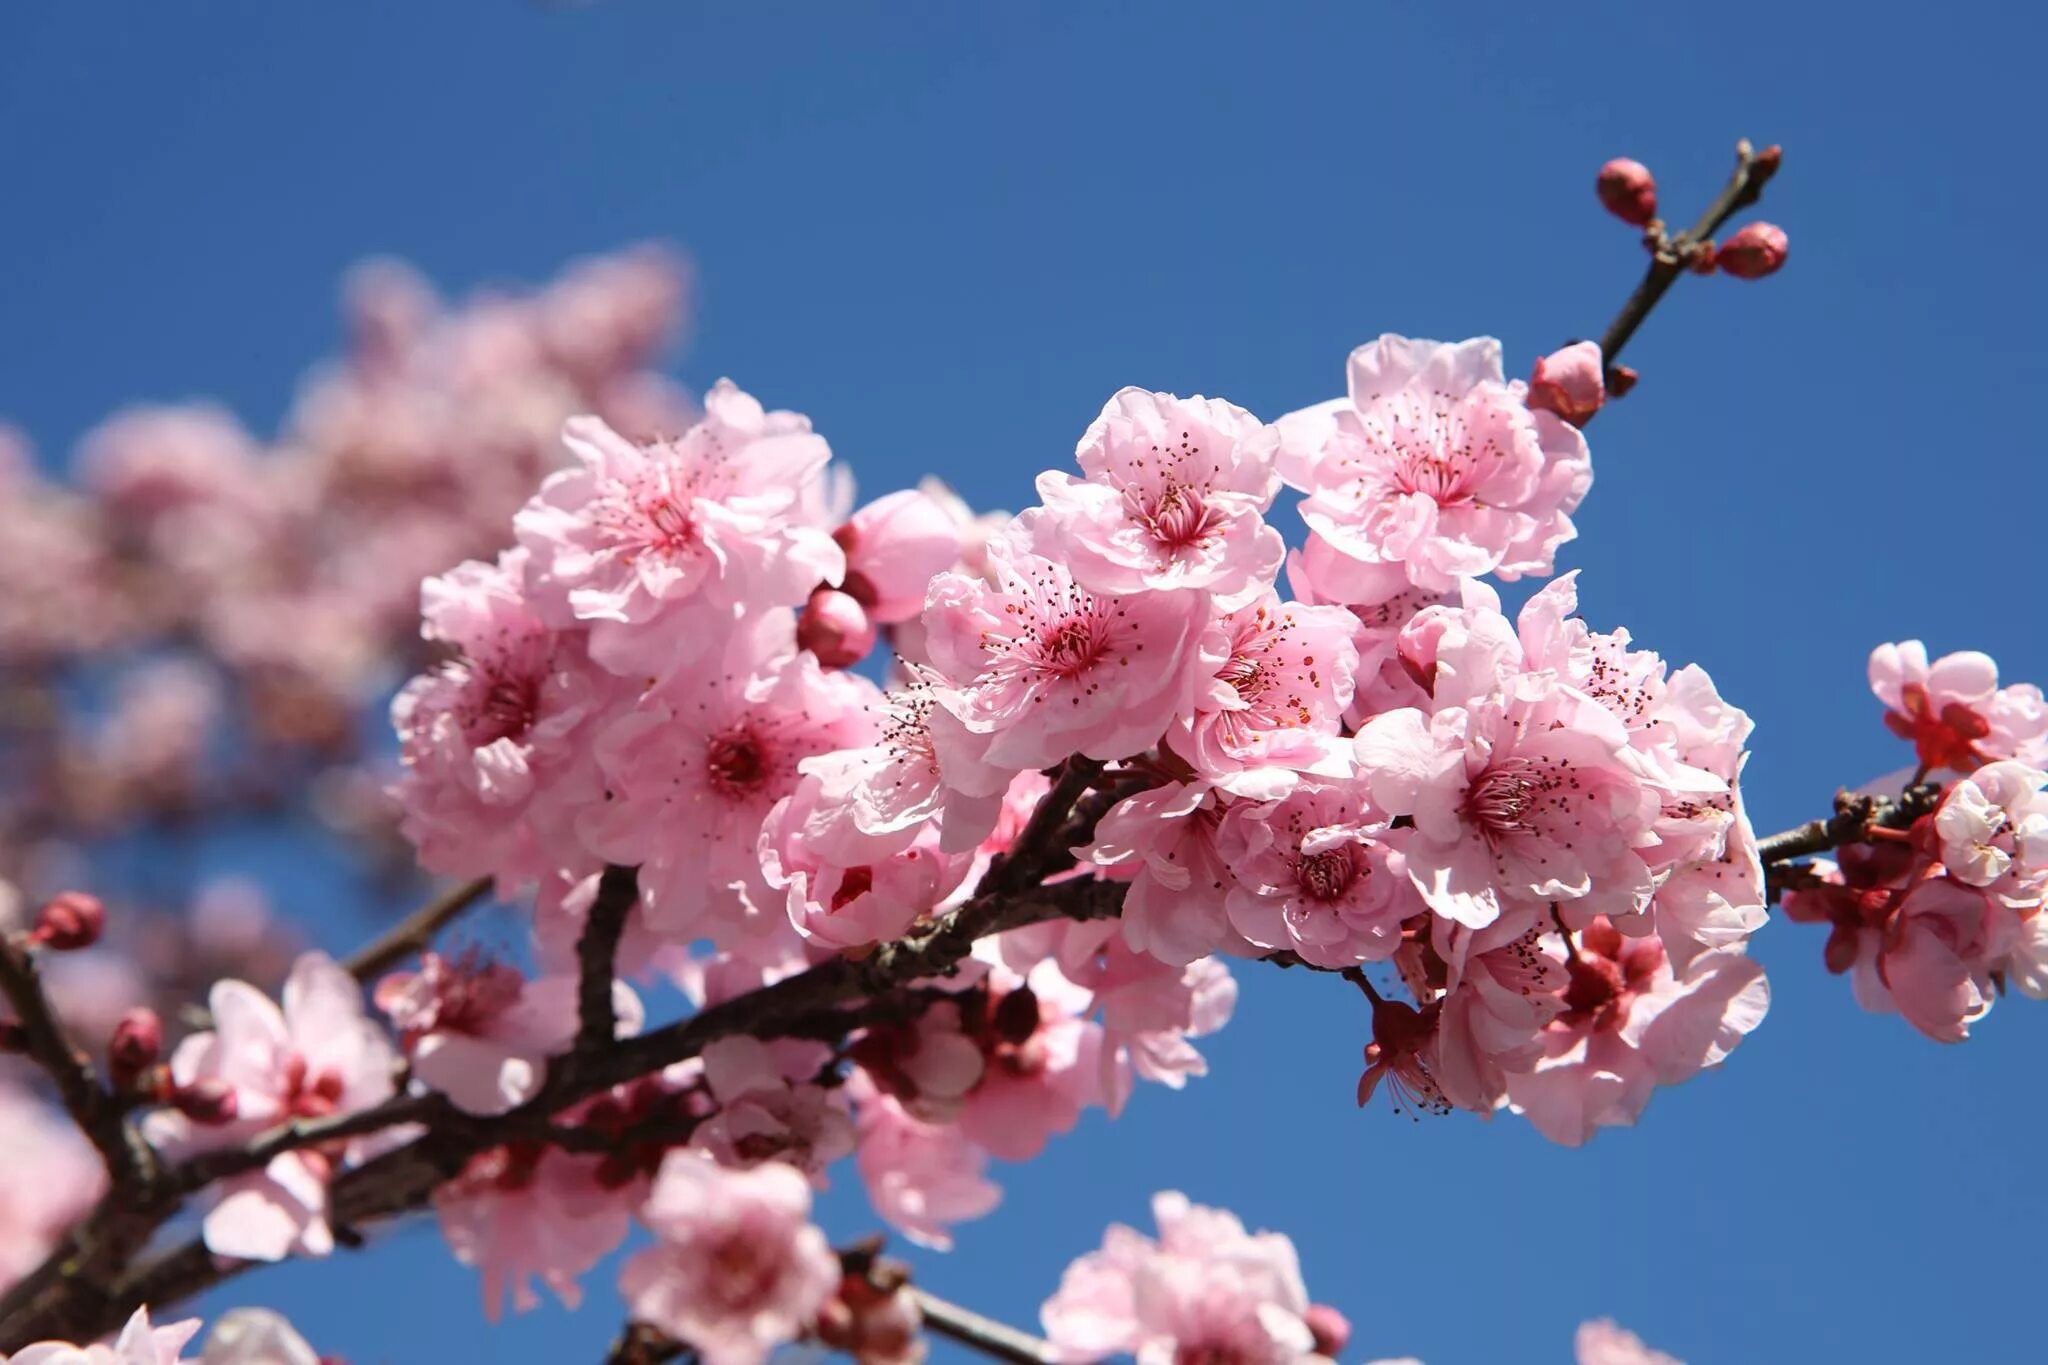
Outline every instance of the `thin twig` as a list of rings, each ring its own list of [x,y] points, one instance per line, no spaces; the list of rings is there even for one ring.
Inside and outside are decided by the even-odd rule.
[[[70,1042],[42,987],[32,947],[0,933],[0,989],[15,1012],[25,1054],[49,1075],[71,1120],[98,1151],[115,1191],[131,1190],[148,1183],[156,1170],[154,1153],[127,1122],[121,1105],[104,1085],[90,1059]]]
[[[906,1288],[917,1305],[927,1330],[995,1359],[1019,1365],[1055,1365],[1060,1359],[1058,1352],[1049,1342],[941,1298],[915,1285]]]
[[[617,1027],[614,993],[616,955],[628,916],[639,898],[637,868],[608,865],[604,870],[576,947],[579,961],[579,1025],[575,1041],[576,1054],[598,1053],[616,1037]]]
[[[694,1352],[689,1346],[670,1337],[652,1324],[637,1321],[629,1323],[605,1356],[605,1365],[663,1365],[667,1362],[694,1356]]]
[[[491,891],[493,883],[487,876],[452,888],[415,912],[348,958],[342,965],[359,981],[367,983],[409,957],[427,949],[441,930]]]
[[[1904,829],[1939,806],[1942,790],[1938,785],[1922,783],[1907,788],[1898,798],[1853,795],[1845,790],[1837,794],[1835,814],[1825,819],[1817,819],[1757,840],[1759,858],[1767,867],[1864,841],[1871,828]]]
[[[1726,186],[1693,226],[1656,250],[1641,282],[1609,325],[1600,342],[1606,381],[1611,389],[1616,383],[1615,365],[1618,356],[1667,291],[1688,268],[1691,249],[1706,243],[1733,214],[1758,202],[1765,185],[1777,171],[1781,159],[1776,155],[1759,156],[1746,138],[1737,144],[1737,165]]]

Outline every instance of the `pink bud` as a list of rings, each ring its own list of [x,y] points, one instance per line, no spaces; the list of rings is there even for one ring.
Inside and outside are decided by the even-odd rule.
[[[71,951],[90,947],[100,938],[105,922],[105,908],[98,898],[84,892],[69,891],[61,893],[42,906],[29,941],[56,951]]]
[[[1607,393],[1610,398],[1621,398],[1634,388],[1639,378],[1638,372],[1631,367],[1617,364],[1611,367],[1607,380]]]
[[[1622,221],[1638,226],[1647,225],[1657,214],[1657,192],[1654,177],[1646,166],[1631,159],[1617,157],[1601,167],[1596,184],[1598,196],[1604,207]]]
[[[1306,1313],[1305,1322],[1311,1332],[1316,1353],[1333,1358],[1343,1351],[1348,1342],[1352,1330],[1349,1321],[1336,1308],[1322,1304],[1312,1304]]]
[[[159,1015],[145,1006],[128,1011],[120,1018],[111,1034],[107,1050],[110,1072],[117,1089],[132,1090],[142,1075],[158,1062],[163,1039],[163,1028]]]
[[[1596,343],[1583,340],[1536,360],[1526,400],[1529,408],[1550,411],[1575,427],[1583,427],[1600,408],[1606,397],[1600,349]]]
[[[822,587],[813,592],[797,624],[797,641],[800,647],[811,651],[824,668],[846,668],[864,659],[876,643],[876,630],[860,603],[845,592]]]
[[[1769,222],[1753,222],[1740,229],[1722,244],[1716,258],[1717,264],[1727,274],[1743,279],[1759,279],[1774,273],[1784,265],[1789,247],[1788,237],[1784,230]]]
[[[174,1090],[169,1101],[177,1110],[198,1123],[211,1126],[232,1122],[237,1115],[239,1106],[236,1092],[230,1083],[220,1077],[208,1077]]]

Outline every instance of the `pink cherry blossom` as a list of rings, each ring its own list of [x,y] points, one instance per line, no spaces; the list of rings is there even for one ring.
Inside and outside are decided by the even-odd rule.
[[[916,1244],[943,1250],[952,1248],[951,1225],[986,1215],[1001,1201],[1001,1190],[984,1176],[988,1154],[966,1139],[955,1124],[928,1122],[913,1115],[898,1099],[880,1090],[865,1072],[856,1069],[845,1087],[857,1104],[857,1166],[877,1215]]]
[[[196,1317],[162,1327],[153,1327],[146,1307],[138,1307],[112,1344],[99,1343],[80,1346],[56,1340],[30,1344],[9,1357],[0,1357],[0,1365],[187,1365],[182,1350],[202,1325]]]
[[[456,647],[458,657],[411,681],[392,702],[392,723],[398,732],[405,772],[394,793],[405,811],[403,829],[428,869],[448,875],[494,874],[504,886],[534,878],[560,857],[567,811],[597,799],[601,789],[587,754],[590,722],[621,689],[583,659],[580,635],[557,635],[545,627],[522,595],[523,552],[513,551],[494,564],[471,562],[424,584],[425,638]]]
[[[574,1307],[582,1300],[578,1279],[623,1242],[646,1188],[642,1180],[608,1182],[599,1178],[600,1161],[531,1145],[490,1149],[471,1160],[460,1175],[434,1190],[434,1203],[442,1232],[456,1260],[481,1270],[484,1314],[496,1322],[509,1299],[515,1310],[524,1313],[540,1305],[530,1282],[537,1277],[567,1306]]]
[[[1081,853],[1108,877],[1129,882],[1119,922],[1126,944],[1167,964],[1181,966],[1213,952],[1250,952],[1227,918],[1227,893],[1232,878],[1215,844],[1224,809],[1215,790],[1207,783],[1194,782],[1147,789],[1118,802],[1097,823],[1095,841]]]
[[[1885,724],[1894,734],[1913,743],[1922,770],[1964,773],[1997,759],[2017,759],[2036,767],[2048,767],[2048,707],[2039,688],[2027,683],[1999,687],[1997,665],[1989,656],[1972,651],[1950,654],[1930,663],[1925,646],[1918,640],[1878,646],[1870,655],[1869,670],[1871,689],[1886,706]]]
[[[46,1107],[0,1075],[0,1291],[38,1265],[72,1223],[86,1213],[105,1185],[104,1170],[93,1150],[66,1117]],[[0,883],[0,899],[6,895],[4,883]]]
[[[961,557],[962,533],[953,511],[925,489],[916,489],[893,492],[858,509],[833,535],[847,557],[844,590],[860,604],[874,623],[891,625],[913,619],[923,611],[927,586],[933,577],[954,567]]]
[[[648,925],[665,940],[681,944],[711,932],[729,947],[743,940],[770,940],[786,932],[786,906],[748,907],[735,887],[758,870],[758,840],[763,820],[777,801],[796,790],[801,759],[872,742],[877,733],[876,688],[855,674],[823,671],[809,654],[793,653],[761,663],[748,657],[744,639],[734,643],[735,667],[721,663],[679,675],[599,730],[595,747],[610,799],[583,811],[577,829],[590,852],[613,863],[638,866]]]
[[[1607,1319],[1585,1322],[1578,1328],[1575,1338],[1576,1365],[1685,1365],[1666,1353],[1647,1347],[1640,1338]]]
[[[1133,1354],[1142,1365],[1211,1360],[1270,1365],[1304,1361],[1314,1354],[1316,1339],[1306,1320],[1311,1311],[1292,1241],[1274,1232],[1251,1234],[1229,1213],[1192,1204],[1176,1192],[1157,1194],[1152,1204],[1161,1235],[1156,1242],[1125,1226],[1111,1225],[1101,1251],[1082,1256],[1067,1269],[1058,1292],[1041,1309],[1046,1333],[1066,1361],[1091,1362],[1115,1354]]]
[[[1575,427],[1583,428],[1600,409],[1606,398],[1603,359],[1598,344],[1587,340],[1569,345],[1550,355],[1538,358],[1528,385],[1527,402],[1531,408],[1550,411]]]
[[[840,1265],[821,1231],[809,1221],[812,1194],[804,1177],[792,1167],[771,1162],[741,1172],[724,1168],[697,1152],[680,1151],[665,1160],[640,1216],[657,1237],[656,1246],[633,1257],[621,1272],[620,1289],[635,1316],[690,1344],[707,1365],[760,1365],[775,1348],[798,1337],[837,1288]]]
[[[254,1307],[233,1309],[219,1317],[205,1340],[199,1365],[322,1365],[322,1357],[311,1347],[284,1316],[272,1310]]]
[[[418,972],[396,972],[379,981],[374,1000],[398,1028],[415,1080],[443,1093],[459,1108],[478,1115],[503,1113],[532,1097],[545,1077],[547,1057],[566,1050],[578,1027],[578,979],[573,973],[529,980],[507,964],[490,962],[473,953],[453,960],[428,951]],[[638,997],[624,982],[613,982],[614,1007],[620,1037],[637,1032],[643,1017]]]
[[[1115,594],[1147,590],[1198,589],[1212,593],[1224,609],[1244,604],[1271,582],[1285,557],[1281,536],[1262,520],[1280,485],[1273,463],[1278,434],[1242,409],[1221,400],[1190,399],[1126,388],[1114,394],[1076,448],[1084,479],[1049,470],[1036,481],[1043,507],[1023,514],[1019,523],[1034,553],[1070,567],[1077,582],[1096,593]]]
[[[1561,999],[1566,1009],[1545,1027],[1544,1057],[1530,1070],[1506,1078],[1510,1105],[1553,1141],[1577,1147],[1600,1127],[1633,1124],[1657,1085],[1675,1084],[1719,1063],[1763,1020],[1770,994],[1761,968],[1737,949],[1718,949],[1698,954],[1681,973],[1675,973],[1661,942],[1653,937],[1626,939],[1606,920],[1596,920],[1579,934],[1566,966],[1570,981]]]
[[[832,1061],[829,1047],[784,1039],[772,1045],[750,1037],[727,1037],[714,1042],[702,1052],[703,1078],[719,1109],[696,1130],[693,1140],[727,1166],[745,1166],[771,1160],[788,1163],[821,1183],[826,1169],[855,1148],[854,1128],[839,1095],[810,1082]]]
[[[1338,734],[1343,713],[1354,692],[1357,651],[1351,640],[1357,619],[1339,608],[1284,603],[1271,591],[1208,624],[1198,644],[1201,680],[1192,707],[1171,736],[1174,748],[1198,773],[1237,795],[1281,796],[1293,772],[1348,778],[1351,767],[1350,747]]]
[[[1528,408],[1523,384],[1504,382],[1499,345],[1490,338],[1447,344],[1388,335],[1353,352],[1349,365],[1349,397],[1282,418],[1279,467],[1287,482],[1307,494],[1302,517],[1332,549],[1357,564],[1360,587],[1369,577],[1379,589],[1355,600],[1382,600],[1408,584],[1436,591],[1448,590],[1460,578],[1491,572],[1505,578],[1550,572],[1556,547],[1577,534],[1569,518],[1591,485],[1590,459],[1580,432],[1551,412]]]
[[[536,604],[552,626],[589,622],[591,657],[616,673],[662,675],[701,656],[739,606],[799,605],[820,581],[837,585],[844,573],[844,555],[811,513],[830,450],[798,413],[772,412],[723,379],[705,397],[705,418],[676,440],[643,446],[624,439],[595,417],[571,419],[562,437],[582,466],[552,475],[515,520]]]
[[[1401,919],[1423,908],[1399,866],[1401,834],[1390,830],[1387,819],[1371,804],[1362,783],[1304,783],[1281,801],[1268,804],[1241,802],[1228,810],[1218,834],[1218,849],[1233,878],[1225,899],[1232,927],[1248,941],[1263,950],[1292,950],[1316,966],[1348,966],[1389,957],[1400,941]]]
[[[2016,906],[2038,907],[2048,886],[2048,795],[2041,791],[2048,774],[2015,760],[2002,760],[1983,766],[1948,788],[1933,819],[1941,860],[1948,874],[1970,886],[1982,888]]]
[[[1048,768],[1075,752],[1102,759],[1122,759],[1154,745],[1190,698],[1198,636],[1208,614],[1204,595],[1191,591],[1142,592],[1124,596],[1097,594],[1081,587],[1067,569],[1047,559],[991,544],[987,581],[949,572],[934,580],[923,619],[931,663],[958,690],[941,694],[944,703],[982,743],[981,760],[1013,768]]]
[[[185,1152],[237,1145],[265,1129],[290,1120],[324,1118],[369,1107],[393,1095],[396,1051],[365,1013],[359,986],[325,954],[307,953],[297,960],[282,990],[282,1008],[249,984],[231,979],[215,983],[208,1000],[214,1028],[187,1036],[169,1063],[175,1084],[187,1088],[202,1080],[224,1083],[234,1096],[234,1121],[201,1126],[168,1109],[151,1115],[146,1130],[159,1145]],[[206,1218],[206,1244],[218,1254],[273,1261],[293,1252],[322,1256],[333,1246],[326,1220],[326,1185],[333,1160],[349,1160],[367,1140],[356,1138],[333,1154],[306,1148],[280,1155],[261,1171],[223,1183],[223,1197]]]

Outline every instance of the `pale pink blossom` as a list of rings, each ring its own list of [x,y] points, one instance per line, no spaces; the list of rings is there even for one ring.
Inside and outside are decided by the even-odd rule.
[[[1117,594],[1151,590],[1197,589],[1210,592],[1224,609],[1244,604],[1273,581],[1285,554],[1282,538],[1262,520],[1280,485],[1274,462],[1278,434],[1242,409],[1219,399],[1187,398],[1127,387],[1113,396],[1080,440],[1076,455],[1085,478],[1047,470],[1036,481],[1043,506],[1024,513],[1018,521],[1033,552],[1067,566],[1081,585],[1097,593]]]
[[[481,1271],[484,1315],[496,1322],[508,1301],[520,1313],[540,1306],[531,1281],[537,1278],[568,1307],[581,1302],[579,1278],[625,1241],[646,1186],[642,1180],[600,1180],[600,1161],[534,1145],[493,1148],[472,1159],[460,1175],[435,1189],[434,1202],[442,1233],[456,1259]]]
[[[788,1163],[822,1184],[825,1170],[855,1147],[854,1127],[838,1094],[811,1083],[832,1060],[829,1047],[787,1039],[771,1044],[749,1037],[729,1037],[712,1042],[702,1053],[703,1079],[719,1108],[694,1133],[693,1140],[727,1166],[747,1166],[770,1160]]]
[[[1226,813],[1217,836],[1219,853],[1232,876],[1225,900],[1232,927],[1249,942],[1266,951],[1290,950],[1317,966],[1341,967],[1388,958],[1400,941],[1402,920],[1423,907],[1405,875],[1399,850],[1404,838],[1372,804],[1362,783],[1310,782],[1274,803],[1239,802]]]
[[[64,1232],[91,1207],[105,1185],[104,1169],[93,1150],[67,1118],[38,1102],[0,1075],[0,1291],[40,1263]],[[0,896],[6,895],[5,883],[0,883]]]
[[[562,436],[581,466],[552,475],[515,520],[537,606],[551,625],[590,624],[592,658],[617,673],[663,675],[704,655],[739,608],[800,605],[820,581],[837,585],[844,573],[844,554],[810,514],[831,451],[800,414],[770,411],[723,379],[705,397],[705,418],[678,439],[644,446],[625,439],[596,418],[572,419]]]
[[[1351,775],[1351,747],[1338,733],[1343,714],[1355,691],[1356,649],[1352,641],[1357,619],[1339,608],[1284,603],[1270,590],[1244,606],[1210,621],[1198,644],[1200,679],[1191,709],[1170,735],[1175,750],[1201,775],[1236,795],[1267,797],[1282,795],[1299,772],[1332,779]]]
[[[1931,662],[1920,640],[1878,646],[1869,657],[1871,691],[1886,705],[1885,723],[1894,734],[1913,743],[1922,770],[1965,773],[1997,759],[2017,759],[2035,767],[2048,767],[2048,707],[2039,688],[2031,684],[1999,685],[1997,665],[1989,656],[1973,651],[1953,653]]]
[[[755,1365],[805,1330],[839,1285],[839,1263],[821,1231],[809,1221],[812,1194],[804,1176],[792,1167],[771,1162],[742,1171],[725,1169],[698,1152],[680,1151],[666,1158],[640,1215],[657,1239],[655,1247],[632,1258],[621,1272],[620,1288],[634,1316],[691,1345],[707,1365]]]
[[[1575,427],[1583,428],[1603,405],[1606,397],[1603,358],[1598,343],[1581,340],[1537,359],[1528,385],[1527,402],[1531,408],[1550,411]]]
[[[230,1310],[219,1317],[208,1334],[200,1358],[200,1365],[322,1365],[322,1358],[284,1316],[270,1309],[250,1307]]]
[[[961,556],[962,529],[951,508],[923,488],[893,492],[860,508],[833,534],[846,556],[845,591],[862,605],[871,621],[889,626],[913,619],[923,610],[928,583],[938,574],[954,568]]]
[[[1199,633],[1207,618],[1206,599],[1197,591],[1161,591],[1105,596],[1082,588],[1065,567],[1038,556],[991,544],[988,581],[948,572],[934,580],[923,618],[931,663],[953,686],[940,699],[981,742],[980,760],[1013,768],[1048,768],[1075,752],[1106,760],[1123,758],[1152,747],[1190,698]]]
[[[1941,860],[1949,875],[1970,886],[1984,889],[2015,906],[2039,907],[2048,881],[2048,795],[2041,791],[2048,774],[2015,760],[2002,760],[1985,765],[1952,785],[1944,794],[1933,821]]]
[[[547,1057],[566,1051],[578,1028],[578,978],[574,973],[527,979],[516,969],[473,953],[452,959],[427,951],[417,972],[394,972],[377,983],[374,1000],[397,1028],[415,1080],[446,1095],[459,1109],[476,1114],[502,1114],[534,1096],[545,1076]],[[624,982],[612,983],[619,1037],[637,1032],[644,1016],[637,995]]]
[[[967,1139],[954,1124],[928,1122],[913,1115],[900,1101],[879,1089],[866,1073],[856,1069],[845,1087],[856,1102],[858,1143],[856,1164],[877,1215],[916,1244],[943,1250],[952,1248],[951,1225],[983,1216],[999,1204],[1002,1191],[985,1177],[988,1154]]]
[[[1620,1327],[1611,1320],[1603,1319],[1584,1323],[1576,1330],[1575,1343],[1576,1365],[1685,1365],[1674,1357],[1646,1346],[1638,1336]]]
[[[194,1318],[161,1327],[153,1327],[146,1307],[138,1307],[113,1342],[78,1345],[60,1341],[45,1341],[25,1346],[11,1356],[0,1357],[0,1365],[188,1365],[182,1349],[201,1328],[201,1320]]]
[[[1661,941],[1654,937],[1626,939],[1606,920],[1596,920],[1580,933],[1565,966],[1570,979],[1561,999],[1565,1009],[1545,1027],[1543,1058],[1530,1070],[1506,1078],[1510,1105],[1553,1141],[1570,1146],[1582,1145],[1600,1127],[1633,1124],[1657,1086],[1675,1084],[1721,1062],[1762,1020],[1770,1000],[1762,968],[1735,948],[1701,952],[1680,972],[1674,972]]]
[[[1407,584],[1442,592],[1461,578],[1490,572],[1504,578],[1550,573],[1556,548],[1577,534],[1569,518],[1591,485],[1590,458],[1580,432],[1553,413],[1528,408],[1522,383],[1504,381],[1499,344],[1489,338],[1449,344],[1386,336],[1351,353],[1348,397],[1282,418],[1279,468],[1289,484],[1308,494],[1302,517],[1333,549],[1357,564],[1359,585],[1370,579],[1379,589],[1354,600],[1383,600]]]
[[[1184,965],[1213,952],[1249,951],[1229,920],[1226,901],[1232,877],[1215,844],[1224,809],[1215,788],[1201,781],[1150,788],[1119,801],[1097,823],[1094,841],[1080,855],[1102,870],[1102,875],[1129,883],[1119,921],[1126,944],[1171,965]]]

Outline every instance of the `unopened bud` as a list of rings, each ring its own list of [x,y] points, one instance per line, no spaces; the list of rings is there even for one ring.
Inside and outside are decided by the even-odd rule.
[[[822,587],[813,592],[798,622],[797,641],[799,646],[813,653],[822,667],[834,669],[846,668],[864,659],[876,644],[876,630],[863,607],[854,597],[842,591]]]
[[[1631,367],[1617,364],[1609,367],[1606,376],[1606,392],[1610,398],[1619,398],[1624,396],[1634,388],[1639,378],[1638,372]]]
[[[1727,274],[1743,279],[1757,279],[1773,274],[1784,265],[1789,249],[1788,237],[1784,230],[1769,222],[1753,222],[1740,229],[1722,244],[1716,256],[1717,265]]]
[[[1656,217],[1657,193],[1655,180],[1648,168],[1641,163],[1627,158],[1615,158],[1601,167],[1596,184],[1597,192],[1603,206],[1616,217],[1632,225],[1643,226]]]
[[[226,1080],[216,1077],[208,1077],[174,1090],[170,1098],[171,1105],[194,1122],[206,1125],[219,1125],[234,1121],[239,1109],[236,1091]]]
[[[138,1081],[159,1059],[163,1038],[163,1026],[156,1012],[144,1006],[125,1013],[117,1023],[110,1037],[107,1052],[110,1073],[116,1087],[124,1091],[134,1089]]]
[[[1752,178],[1759,181],[1767,179],[1777,171],[1782,161],[1782,147],[1778,144],[1772,144],[1752,156]]]
[[[1583,427],[1600,408],[1606,397],[1600,348],[1594,342],[1582,341],[1563,348],[1536,361],[1530,382],[1526,402],[1531,409],[1550,411],[1575,427]]]
[[[84,892],[68,891],[60,894],[43,905],[29,937],[31,942],[56,951],[71,951],[90,947],[100,938],[105,922],[105,907],[98,898]]]
[[[1351,1324],[1336,1308],[1323,1304],[1312,1304],[1304,1317],[1313,1338],[1314,1348],[1317,1354],[1333,1358],[1343,1351],[1351,1335]]]

